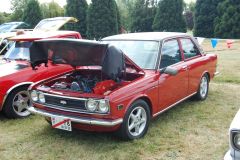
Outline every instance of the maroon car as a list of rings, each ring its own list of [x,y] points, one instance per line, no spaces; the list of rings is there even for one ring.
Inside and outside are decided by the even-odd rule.
[[[48,64],[49,53],[56,55],[51,59],[55,64],[71,65],[75,70],[65,73],[31,85],[30,90],[31,99],[33,103],[33,107],[28,108],[30,112],[45,116],[52,124],[53,128],[57,128],[70,131],[74,128],[91,131],[117,131],[122,138],[127,139],[135,139],[144,136],[148,129],[150,119],[157,116],[168,109],[192,96],[199,100],[206,100],[208,93],[209,83],[216,73],[217,56],[213,54],[205,54],[193,37],[182,33],[168,33],[154,32],[152,33],[138,33],[118,35],[105,38],[100,42],[77,40],[57,40],[35,41],[31,47],[31,60],[33,68],[43,63]]]
[[[52,38],[67,38],[80,39],[81,35],[77,32],[69,31],[60,31],[42,32],[33,31],[13,37],[8,41],[13,41],[11,47],[5,55],[0,62],[0,111],[3,111],[7,117],[12,118],[27,117],[30,113],[27,109],[30,104],[30,99],[28,95],[27,89],[32,83],[63,73],[73,70],[73,68],[69,65],[65,65],[50,63],[49,62],[48,67],[41,66],[36,70],[32,70],[29,60],[30,60],[29,49],[33,41],[41,39]]]

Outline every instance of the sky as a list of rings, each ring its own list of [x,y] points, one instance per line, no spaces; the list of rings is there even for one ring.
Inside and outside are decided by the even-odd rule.
[[[12,0],[0,0],[1,2],[0,8],[0,12],[8,12],[8,13],[12,11],[10,11],[11,5],[10,1]],[[56,2],[61,6],[64,6],[66,4],[66,0],[53,0]],[[51,0],[39,0],[40,3],[49,2],[53,1]],[[194,0],[183,0],[188,3],[192,1],[196,1]],[[86,0],[89,2],[92,0]]]

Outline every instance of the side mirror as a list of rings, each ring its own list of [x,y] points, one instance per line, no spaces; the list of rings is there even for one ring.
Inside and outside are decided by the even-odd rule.
[[[163,73],[168,74],[174,76],[178,74],[178,70],[172,67],[165,67],[167,68],[162,68],[164,69],[160,70],[160,73]]]

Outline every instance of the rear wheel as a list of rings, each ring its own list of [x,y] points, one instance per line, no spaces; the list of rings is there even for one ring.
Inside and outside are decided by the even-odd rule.
[[[26,117],[30,115],[30,113],[27,109],[30,105],[31,102],[30,101],[29,95],[27,89],[29,87],[19,87],[11,92],[6,101],[4,106],[3,110],[5,114],[8,118],[22,118]]]
[[[195,97],[197,100],[204,100],[206,99],[208,95],[209,85],[209,76],[208,78],[207,74],[204,74],[201,79],[200,82],[198,91]]]
[[[148,104],[144,101],[142,100],[138,100],[132,104],[127,111],[122,124],[118,132],[118,135],[123,139],[127,140],[131,140],[143,137],[147,132],[149,124],[150,118],[150,112]]]

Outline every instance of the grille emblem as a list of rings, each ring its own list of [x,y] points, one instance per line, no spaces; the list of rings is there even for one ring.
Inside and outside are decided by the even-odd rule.
[[[62,100],[60,100],[60,102],[61,104],[66,105],[68,103],[66,101]]]

